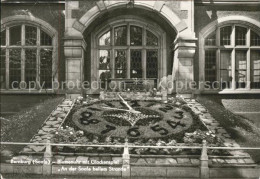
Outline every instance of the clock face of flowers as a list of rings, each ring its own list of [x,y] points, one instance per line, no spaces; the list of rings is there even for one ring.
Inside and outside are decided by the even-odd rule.
[[[153,138],[164,137],[175,134],[187,129],[191,126],[193,121],[190,113],[180,108],[176,107],[171,104],[167,104],[155,101],[127,101],[128,106],[120,101],[106,101],[104,102],[98,102],[86,105],[82,107],[73,114],[72,119],[76,126],[78,126],[80,129],[92,134],[99,135],[128,138]],[[133,109],[129,111],[129,107]]]

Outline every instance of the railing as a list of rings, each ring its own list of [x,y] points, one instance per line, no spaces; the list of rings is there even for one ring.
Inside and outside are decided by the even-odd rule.
[[[124,144],[120,145],[101,145],[73,144],[68,144],[50,143],[50,141],[48,138],[47,143],[31,143],[9,142],[0,142],[1,145],[43,145],[47,148],[45,148],[44,156],[44,160],[47,160],[48,162],[43,164],[43,174],[47,175],[51,175],[52,173],[52,163],[53,155],[52,146],[58,146],[79,147],[98,147],[111,148],[109,147],[118,148],[123,148],[122,161],[122,167],[126,167],[127,171],[122,172],[122,177],[130,177],[130,159],[129,148],[144,148],[165,149],[200,149],[201,151],[200,162],[200,178],[203,179],[208,179],[209,177],[209,162],[208,151],[209,149],[228,150],[260,150],[260,148],[248,147],[213,147],[207,146],[207,144],[205,140],[203,142],[201,146],[142,146],[129,144],[127,141]]]

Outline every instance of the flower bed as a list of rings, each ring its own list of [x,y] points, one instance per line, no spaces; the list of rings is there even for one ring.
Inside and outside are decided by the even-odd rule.
[[[128,138],[128,142],[134,145],[155,146],[176,146],[180,145],[197,146],[201,144],[204,139],[212,146],[223,146],[222,140],[206,128],[192,111],[188,105],[186,105],[184,101],[180,99],[168,100],[168,104],[189,113],[192,118],[192,124],[187,128],[183,130],[180,130],[176,133],[158,137],[151,137],[149,138],[140,136],[138,137],[133,137],[117,136],[94,133],[90,131],[84,130],[77,126],[73,120],[73,115],[83,108],[87,108],[91,104],[95,103],[99,104],[100,101],[91,102],[91,100],[86,104],[82,104],[82,102],[78,102],[66,120],[63,126],[56,133],[53,139],[53,142],[58,143],[94,144],[108,145],[125,144],[125,138]],[[55,147],[54,151],[64,152],[89,153],[105,153],[122,154],[122,148],[87,147]],[[189,154],[200,154],[200,150],[165,149],[136,148],[130,148],[130,153],[133,154],[167,154],[173,155],[180,154],[184,155]],[[107,122],[112,123],[120,129],[123,127],[132,127],[129,122],[120,120],[112,116],[116,114],[122,115],[126,114],[119,111],[106,111],[102,113],[99,109],[94,108],[100,116],[105,115],[110,115],[110,117],[106,118]],[[162,119],[162,115],[159,115],[160,117],[153,118],[152,116],[149,120],[138,120],[135,125],[138,127],[143,126],[155,125]],[[158,111],[152,111],[135,105],[135,110],[142,111],[147,115],[158,115]],[[224,155],[229,154],[225,151],[211,150],[211,154],[219,154]],[[95,128],[94,130],[99,131],[99,123],[94,124]],[[86,113],[83,115],[91,116],[91,114]],[[92,120],[93,124],[96,121]],[[155,100],[154,103],[158,103]]]

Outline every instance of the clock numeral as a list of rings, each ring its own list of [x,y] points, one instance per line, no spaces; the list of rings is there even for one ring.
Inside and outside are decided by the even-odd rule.
[[[172,108],[174,107],[168,105],[163,108],[160,108],[158,109],[166,113],[170,110],[174,109]]]
[[[138,130],[139,128],[138,127],[134,127],[134,128],[129,129],[127,132],[128,135],[132,137],[136,137],[140,136],[140,132]]]
[[[176,113],[176,115],[173,115],[174,118],[181,119],[183,118],[183,114],[181,113]]]
[[[80,115],[84,118],[90,118],[92,116],[92,112],[84,111],[86,112],[84,112]]]
[[[131,101],[131,106],[134,107],[140,107],[140,106],[137,101]]]
[[[97,119],[92,119],[80,118],[80,123],[84,125],[94,124],[98,124],[100,121]]]
[[[102,131],[101,130],[101,134],[105,134],[111,131],[116,129],[116,127],[110,125],[106,125],[106,129]]]
[[[106,105],[110,107],[116,107],[111,103],[109,102],[105,102]]]
[[[179,125],[183,127],[187,126],[186,125],[181,123],[180,121],[177,122],[168,120],[167,122],[169,126],[170,126],[174,129]]]
[[[147,105],[146,106],[146,107],[150,107],[156,104],[157,103],[152,102]]]
[[[160,135],[167,135],[169,133],[167,129],[164,128],[159,126],[160,125],[154,125],[156,126],[152,126],[151,128],[154,132],[158,132]]]
[[[93,111],[100,111],[102,110],[97,108],[91,107],[87,108]]]

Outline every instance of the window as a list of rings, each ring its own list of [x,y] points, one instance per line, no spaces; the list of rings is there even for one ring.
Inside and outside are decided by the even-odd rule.
[[[38,27],[27,24],[19,25],[8,27],[1,32],[1,78],[0,76],[1,84],[1,89],[15,89],[19,88],[24,89],[29,88],[29,84],[31,81],[31,88],[37,88],[37,85],[41,85],[45,89],[52,88],[52,51],[53,53],[52,39],[49,35]]]
[[[99,79],[103,81],[111,79],[126,79],[135,78],[139,79],[154,78],[158,78],[158,69],[159,51],[160,47],[159,40],[158,36],[145,26],[140,26],[133,24],[129,23],[125,23],[120,25],[114,26],[109,29],[102,32],[100,36],[98,36],[97,43],[98,55],[99,63],[98,69]]]
[[[258,33],[252,29],[248,27],[240,25],[229,25],[219,27],[206,38],[204,43],[205,55],[205,67],[204,71],[205,77],[205,81],[209,81],[211,84],[215,81],[220,81],[221,89],[260,89],[260,37]]]

